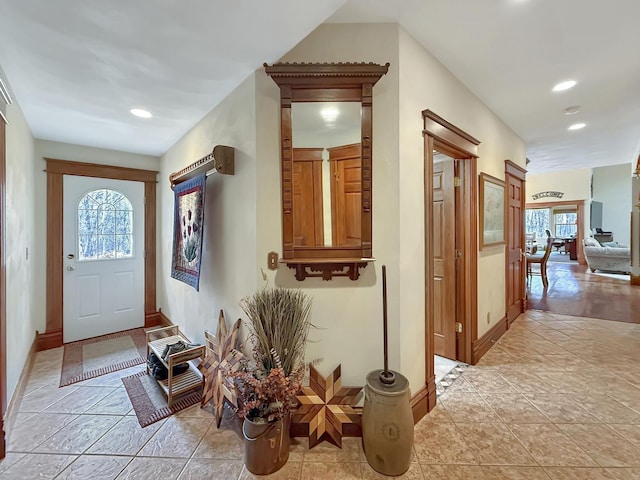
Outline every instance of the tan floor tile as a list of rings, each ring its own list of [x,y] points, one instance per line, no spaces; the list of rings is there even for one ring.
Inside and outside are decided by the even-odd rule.
[[[124,388],[114,388],[112,392],[97,403],[90,407],[85,413],[88,414],[113,415],[125,415],[132,410],[132,406],[128,396]],[[103,387],[107,389],[111,387]],[[100,388],[98,387],[90,387],[93,388]]]
[[[50,437],[34,450],[43,453],[82,453],[88,448],[121,418],[114,416],[103,416],[81,415]]]
[[[638,447],[640,447],[640,425],[608,425],[612,428],[619,434],[632,443]]]
[[[38,454],[27,454],[14,464],[0,474],[0,480],[48,480],[52,479],[68,466],[72,462],[77,458],[75,455],[60,455]]]
[[[76,387],[69,387],[59,388],[55,385],[50,387],[43,387],[25,396],[21,399],[18,411],[23,412],[40,412],[75,391]]]
[[[27,454],[23,453],[19,453],[7,452],[5,458],[0,461],[0,473],[7,469],[17,462]]]
[[[483,472],[482,467],[478,466],[442,465],[421,465],[425,480],[426,479],[449,480],[486,480],[487,478]]]
[[[550,423],[550,420],[535,407],[532,403],[527,400],[523,394],[516,393],[514,394],[483,394],[482,397],[503,421],[507,423]]]
[[[100,456],[93,455],[89,456],[81,456],[64,470],[55,480],[113,480],[123,471],[126,466],[132,459],[132,457],[110,456]]]
[[[242,461],[219,460],[207,459],[191,459],[188,463],[178,478],[181,480],[227,480],[232,479],[234,480],[238,478],[244,466]]]
[[[635,467],[640,466],[640,449],[632,444],[606,425],[570,425],[559,425],[559,428],[603,467]]]
[[[77,415],[65,414],[38,414],[25,421],[17,427],[9,435],[9,439],[7,447],[9,451],[28,452],[34,449],[51,436],[78,417]]]
[[[608,395],[602,394],[588,394],[586,395],[576,395],[574,398],[585,410],[600,420],[604,423],[631,424],[640,424],[640,412],[632,409],[616,401]]]
[[[138,454],[142,456],[180,458],[190,458],[195,451],[198,445],[211,425],[213,420],[202,421],[204,419],[194,418],[178,418],[173,416],[168,418]]]
[[[136,455],[148,441],[163,424],[164,420],[159,421],[144,428],[140,427],[136,417],[125,416],[102,437],[88,449],[86,453],[93,454],[124,455]]]
[[[597,467],[598,465],[588,454],[581,449],[566,435],[556,425],[516,424],[510,424],[509,427],[518,439],[533,456],[540,465],[549,466],[582,466]]]
[[[212,421],[209,427],[193,455],[196,458],[208,458],[222,460],[242,460],[244,453],[244,440],[241,431],[237,428],[226,428],[221,425],[220,430],[216,426],[215,421]],[[192,421],[195,419],[188,419]]]
[[[553,391],[551,386],[546,385],[540,377],[530,372],[530,367],[523,370],[515,370],[512,364],[509,368],[501,369],[500,373],[509,383],[515,387],[518,392],[527,394],[530,393],[550,393]]]
[[[606,471],[610,475],[612,479],[619,480],[640,480],[640,468],[607,468]]]
[[[239,480],[263,479],[276,480],[298,480],[301,478],[302,466],[302,462],[295,462],[289,461],[280,470],[269,475],[262,476],[253,474],[247,470],[246,466],[243,467]]]
[[[475,370],[469,372],[465,372],[462,378],[466,379],[475,389],[478,393],[515,393],[516,389],[497,372],[486,372]]]
[[[361,466],[360,462],[354,463],[329,463],[307,462],[305,461],[302,465],[302,473],[300,478],[303,480],[334,480],[338,479],[343,480],[353,480],[362,478]]]
[[[75,413],[80,414],[84,412],[115,390],[109,387],[80,387],[60,400],[46,408],[42,413]]]
[[[479,423],[475,424],[457,424],[458,431],[463,435],[467,444],[478,460],[480,464],[491,465],[536,465],[536,463],[531,455],[522,446],[507,427],[501,423]]]
[[[542,467],[537,466],[533,467],[496,466],[483,466],[482,469],[487,480],[551,480]]]
[[[304,452],[304,462],[324,462],[328,463],[345,462],[360,462],[365,460],[362,451],[361,442],[361,438],[343,438],[342,444],[342,448],[337,447],[325,441]]]
[[[617,477],[613,477],[603,468],[559,468],[546,468],[546,471],[553,480],[611,480]]]
[[[129,463],[125,469],[117,478],[117,480],[176,480],[187,461],[186,459],[164,458],[146,458],[136,457]]]
[[[390,476],[382,474],[376,471],[367,463],[361,463],[362,479],[379,480],[390,478],[395,478],[401,480],[423,480],[425,479],[420,466],[418,463],[410,463],[408,470],[404,474],[397,476]]]
[[[478,422],[487,423],[500,421],[497,415],[479,394],[473,393],[462,392],[449,395],[441,400],[447,412],[454,422],[459,423],[465,423]]]
[[[476,455],[469,447],[462,432],[453,423],[430,423],[421,421],[414,427],[414,447],[418,460],[422,464],[477,464],[478,462]]]
[[[526,398],[537,408],[554,423],[602,423],[596,417],[592,415],[579,405],[572,395],[564,394],[525,394]]]

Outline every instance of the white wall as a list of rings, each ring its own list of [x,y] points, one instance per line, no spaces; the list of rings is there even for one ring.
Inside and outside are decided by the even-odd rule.
[[[33,261],[36,271],[40,272],[34,280],[35,297],[42,300],[33,305],[37,331],[44,332],[46,328],[46,274],[46,210],[47,194],[46,165],[45,158],[136,168],[159,171],[159,161],[157,157],[63,143],[41,140],[35,140],[34,149],[31,156],[32,180],[31,184],[35,186],[33,194],[34,204],[34,244]],[[162,185],[162,180],[159,175],[159,181]]]
[[[423,377],[423,362],[416,363],[414,358],[424,358],[424,201],[423,194],[424,160],[421,111],[428,108],[482,142],[479,147],[478,170],[504,180],[505,160],[509,159],[523,167],[525,163],[525,144],[517,135],[407,32],[400,28],[400,185],[400,265],[401,317],[403,321],[402,347],[404,364],[411,372],[411,379]],[[478,338],[505,316],[505,277],[494,272],[505,272],[505,256],[504,245],[479,251],[478,266]]]
[[[632,168],[630,163],[593,168],[593,200],[603,203],[602,230],[613,232],[614,241],[628,245],[630,241],[630,218],[632,198]]]
[[[38,238],[34,232],[34,198],[33,137],[18,104],[14,103],[7,107],[6,148],[6,269],[6,322],[7,398],[9,402],[16,387],[34,339],[37,326],[34,312],[39,304],[44,303],[44,296],[39,296],[34,288],[34,281],[40,274],[33,260]],[[29,258],[25,255],[28,247]]]
[[[257,289],[260,272],[256,254],[257,226],[257,163],[263,159],[256,154],[256,120],[255,75],[253,74],[162,156],[158,194],[159,198],[158,295],[158,304],[166,316],[194,341],[204,342],[204,330],[216,330],[219,309],[224,309],[228,324],[243,315],[237,302]],[[179,170],[208,154],[219,144],[235,147],[235,176],[215,174],[209,177],[206,184],[203,253],[199,291],[170,277],[171,264],[174,196],[168,181],[169,174]]]

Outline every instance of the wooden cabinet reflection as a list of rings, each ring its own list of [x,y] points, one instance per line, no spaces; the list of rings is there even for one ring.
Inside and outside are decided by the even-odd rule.
[[[323,182],[323,148],[293,148],[293,225],[295,246],[361,246],[361,143],[327,148],[330,178],[328,182]],[[330,210],[326,211],[324,206],[330,202]]]

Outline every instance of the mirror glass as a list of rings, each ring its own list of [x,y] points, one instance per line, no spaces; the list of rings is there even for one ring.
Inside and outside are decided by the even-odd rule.
[[[357,102],[293,102],[291,106],[293,161],[293,246],[326,247],[361,246],[361,216],[362,204],[361,181],[361,104]]]

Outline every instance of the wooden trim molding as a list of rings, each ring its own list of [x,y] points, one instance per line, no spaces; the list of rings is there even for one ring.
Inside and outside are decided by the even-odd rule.
[[[156,311],[156,207],[157,203],[156,184],[157,171],[44,158],[47,163],[47,240],[46,301],[46,331],[38,335],[37,345],[39,350],[54,348],[63,345],[63,175],[71,175],[145,182],[145,254],[144,291],[145,315]]]
[[[631,275],[630,279],[630,283],[631,285],[640,286],[640,276],[632,275]]]
[[[410,402],[414,423],[416,424],[434,408],[436,404],[436,393],[435,376],[430,382],[422,386],[411,398]]]
[[[15,423],[15,417],[19,410],[19,406],[27,385],[30,373],[31,373],[38,349],[37,348],[38,333],[35,332],[34,338],[26,360],[20,375],[19,379],[8,406],[6,416],[6,431],[11,432]]]
[[[480,359],[508,329],[508,322],[506,317],[503,317],[489,330],[480,338],[473,342],[473,354],[471,363],[475,365]]]

